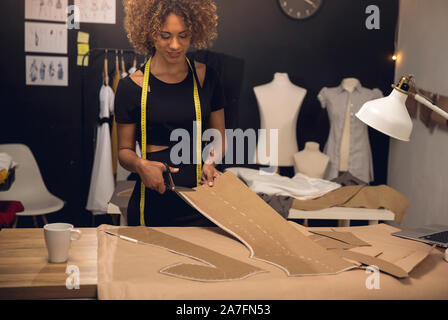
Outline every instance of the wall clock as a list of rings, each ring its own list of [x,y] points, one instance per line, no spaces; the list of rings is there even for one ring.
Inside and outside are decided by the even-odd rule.
[[[318,12],[318,10],[322,7],[324,0],[277,0],[283,12],[289,17],[297,20],[301,20],[309,18]]]

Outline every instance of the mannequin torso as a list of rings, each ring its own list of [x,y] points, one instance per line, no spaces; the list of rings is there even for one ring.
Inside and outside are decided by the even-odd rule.
[[[344,78],[341,84],[342,86],[349,94],[347,105],[344,127],[343,131],[342,136],[340,151],[340,160],[339,171],[348,171],[349,164],[350,146],[350,115],[352,103],[351,102],[351,94],[354,90],[357,85],[360,85],[360,81],[355,78]]]
[[[324,179],[331,180],[339,176],[341,171],[348,171],[353,175],[362,181],[369,182],[374,178],[372,152],[370,146],[369,130],[367,126],[355,116],[365,102],[383,97],[382,91],[377,88],[371,89],[363,87],[359,80],[352,80],[343,81],[336,87],[323,87],[317,96],[322,108],[326,109],[330,122],[330,131],[325,145],[324,152],[331,158]],[[354,87],[353,92],[348,91]]]
[[[261,129],[266,129],[266,134],[260,134],[259,141],[266,141],[266,145],[260,142],[257,147],[257,151],[268,156],[270,155],[269,129],[278,129],[278,163],[273,165],[286,166],[293,166],[293,156],[298,150],[296,136],[296,128],[297,120],[300,108],[307,91],[300,87],[293,84],[286,73],[275,73],[273,81],[269,83],[255,87],[253,89],[257,100],[260,112]],[[256,157],[257,163],[260,163],[258,157]],[[277,145],[273,143],[273,147]]]
[[[360,82],[358,79],[354,78],[345,78],[344,80],[343,78],[342,84],[343,88],[349,92],[352,93],[357,85],[361,83]]]
[[[307,142],[304,149],[294,155],[295,169],[296,173],[301,173],[309,177],[314,178],[323,178],[326,169],[329,162],[329,157],[319,151],[319,144],[315,142]]]

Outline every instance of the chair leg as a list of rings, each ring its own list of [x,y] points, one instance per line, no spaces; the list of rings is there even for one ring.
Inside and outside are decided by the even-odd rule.
[[[338,227],[350,227],[350,220],[338,220]]]
[[[39,228],[39,227],[36,216],[32,216],[34,225],[35,228]]]
[[[44,224],[44,225],[48,224],[48,219],[47,221],[46,215],[42,215],[41,217]]]
[[[16,228],[17,226],[19,217],[16,215],[12,228]]]
[[[113,225],[117,226],[118,224],[118,222],[117,215],[113,214],[115,215],[111,215]]]

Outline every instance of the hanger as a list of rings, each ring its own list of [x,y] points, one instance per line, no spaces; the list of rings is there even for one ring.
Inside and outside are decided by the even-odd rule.
[[[108,51],[106,48],[105,52],[104,67],[104,83],[107,87],[109,84],[108,67],[108,60],[107,53],[108,55]]]
[[[134,52],[133,64],[132,67],[128,70],[128,74],[133,74],[136,70],[137,72],[137,58]]]
[[[137,66],[137,59],[135,54],[134,53],[133,66],[131,67],[136,68]]]
[[[126,71],[124,57],[123,50],[121,50],[121,77],[123,78],[127,76],[129,74]]]
[[[115,50],[115,73],[116,73],[120,74],[119,59],[118,54],[118,50]]]

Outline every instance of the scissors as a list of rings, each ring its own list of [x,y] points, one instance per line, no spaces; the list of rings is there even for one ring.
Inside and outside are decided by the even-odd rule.
[[[169,165],[166,162],[162,163],[166,166],[166,170],[163,174],[164,182],[167,189],[176,192],[178,195],[183,196],[178,192],[193,192],[197,191],[191,188],[180,186],[176,186],[174,183],[170,169]]]

